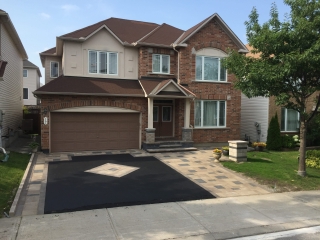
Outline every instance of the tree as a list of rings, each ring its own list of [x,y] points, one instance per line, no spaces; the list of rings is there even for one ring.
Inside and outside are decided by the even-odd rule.
[[[248,97],[263,96],[267,97],[274,96],[276,100],[276,104],[287,108],[297,110],[300,114],[300,155],[299,159],[298,175],[302,176],[306,175],[305,155],[306,149],[306,128],[316,111],[306,111],[306,105],[308,101],[315,101],[317,110],[320,102],[320,95],[316,92],[320,90],[320,5],[319,0],[284,0],[284,3],[291,8],[290,14],[286,16],[283,22],[279,22],[277,6],[274,3],[271,7],[270,14],[271,17],[269,21],[261,25],[258,21],[259,16],[255,7],[249,16],[249,21],[245,22],[246,28],[246,32],[249,45],[253,48],[252,53],[259,54],[260,58],[247,57],[240,53],[230,50],[229,57],[225,59],[224,63],[228,70],[236,76],[238,80],[235,83],[235,87],[239,89]]]
[[[281,137],[279,124],[278,119],[277,113],[274,117],[272,117],[270,122],[269,125],[267,136],[267,149],[272,150],[281,150]]]

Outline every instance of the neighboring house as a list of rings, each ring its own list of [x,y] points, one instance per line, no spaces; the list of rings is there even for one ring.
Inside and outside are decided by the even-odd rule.
[[[267,133],[269,122],[269,117],[268,119],[269,111],[269,98],[263,97],[259,97],[249,98],[242,94],[241,95],[241,139],[251,141],[249,142],[261,141],[266,142],[267,137]],[[250,52],[245,55],[256,58],[260,56],[257,54],[253,54]],[[246,45],[247,49],[250,51],[252,50],[252,46]]]
[[[216,13],[186,31],[164,24],[160,25],[153,23],[111,18],[56,38],[56,46],[40,54],[42,64],[45,69],[45,85],[34,92],[41,100],[42,124],[42,150],[51,152],[65,151],[141,148],[158,148],[160,140],[177,140],[184,146],[190,146],[194,143],[214,143],[240,139],[241,92],[233,88],[235,76],[227,73],[219,61],[226,56],[229,48],[243,53],[247,52],[247,48]]]
[[[23,64],[23,102],[25,106],[34,105],[38,105],[40,102],[40,100],[36,98],[33,94],[34,91],[40,87],[40,81],[41,73],[38,67],[29,61],[24,59]]]
[[[2,124],[2,136],[7,135],[21,127],[22,119],[22,115],[23,101],[22,97],[23,93],[23,59],[27,59],[27,54],[13,24],[10,19],[9,14],[0,9],[0,81],[0,110],[4,112],[3,121],[0,123],[0,127]]]

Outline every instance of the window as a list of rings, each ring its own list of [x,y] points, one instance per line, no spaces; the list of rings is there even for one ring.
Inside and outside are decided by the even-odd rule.
[[[221,60],[222,59],[217,57],[197,56],[196,59],[196,80],[211,81],[226,81],[227,73],[226,74],[226,69],[222,67]]]
[[[154,73],[158,73],[169,74],[170,72],[170,56],[168,55],[153,54],[152,59],[152,72]]]
[[[281,131],[290,131],[297,132],[299,129],[299,112],[295,111],[296,110],[283,108],[281,110]]]
[[[95,73],[104,74],[117,75],[118,73],[118,53],[112,52],[93,51],[89,51],[89,73]]]
[[[202,100],[198,100],[196,101],[195,102],[195,127],[225,127],[226,125],[226,102],[224,101],[218,101]]]
[[[59,63],[57,62],[50,62],[50,76],[51,78],[55,78],[59,76]]]
[[[28,88],[23,88],[23,99],[28,99]]]
[[[23,77],[28,77],[28,70],[27,69],[23,69]]]

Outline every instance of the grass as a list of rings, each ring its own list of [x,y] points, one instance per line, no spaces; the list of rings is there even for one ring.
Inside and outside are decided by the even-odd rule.
[[[294,191],[307,190],[320,190],[320,169],[311,168],[307,168],[307,177],[301,177],[297,175],[298,165],[298,151],[279,152],[273,151],[265,151],[263,152],[248,152],[248,161],[243,163],[227,162],[222,162],[223,166],[230,169],[243,174],[254,179],[260,183],[274,189],[276,192]]]
[[[30,154],[24,154],[12,152],[8,155],[10,156],[7,162],[0,161],[0,215],[0,219],[4,210],[7,214],[9,211],[17,190],[26,168],[28,164],[30,158]],[[0,152],[0,160],[4,160],[4,155]]]

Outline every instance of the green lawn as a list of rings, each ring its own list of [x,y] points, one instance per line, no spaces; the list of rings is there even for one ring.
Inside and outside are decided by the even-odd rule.
[[[223,166],[225,167],[241,173],[258,181],[258,182],[271,188],[278,192],[308,190],[320,190],[320,169],[311,168],[307,168],[307,177],[304,178],[297,175],[298,165],[297,155],[298,157],[298,151],[279,152],[273,151],[265,151],[263,152],[248,152],[248,161],[243,163],[226,162],[222,162]]]
[[[6,162],[0,162],[0,215],[0,219],[3,215],[4,210],[7,214],[9,211],[12,203],[18,187],[27,166],[30,158],[30,154],[24,154],[13,152],[9,153],[9,160]],[[3,153],[0,153],[0,160],[4,159]]]

